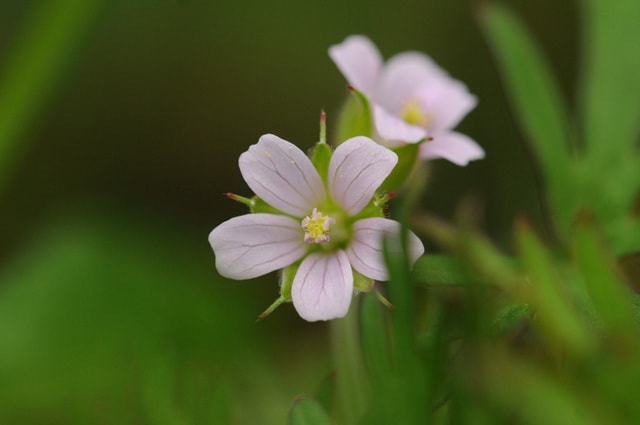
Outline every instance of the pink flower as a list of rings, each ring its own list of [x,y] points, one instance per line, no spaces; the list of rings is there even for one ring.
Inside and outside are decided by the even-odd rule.
[[[291,298],[296,309],[302,318],[309,321],[326,320],[342,317],[347,313],[354,289],[353,269],[372,280],[388,280],[388,274],[383,258],[383,238],[400,234],[401,229],[398,222],[378,216],[368,216],[369,206],[379,186],[392,170],[397,162],[396,154],[363,136],[351,138],[337,148],[329,161],[326,179],[322,178],[308,157],[294,145],[274,135],[261,136],[259,141],[240,156],[239,165],[244,179],[257,196],[281,213],[254,213],[233,218],[217,226],[209,235],[209,241],[215,253],[217,268],[221,275],[234,279],[250,279],[299,263],[291,288]],[[412,262],[424,253],[423,245],[414,234],[409,233],[409,253]]]
[[[477,103],[476,97],[469,93],[465,85],[459,81],[453,79],[427,56],[418,52],[406,52],[395,55],[384,64],[380,53],[376,47],[367,37],[356,35],[347,38],[344,42],[330,47],[329,55],[351,86],[364,94],[370,101],[375,131],[381,143],[392,146],[404,143],[416,143],[432,137],[432,141],[421,143],[420,157],[424,159],[444,158],[459,165],[466,165],[469,161],[484,158],[484,151],[477,143],[467,136],[452,130]]]

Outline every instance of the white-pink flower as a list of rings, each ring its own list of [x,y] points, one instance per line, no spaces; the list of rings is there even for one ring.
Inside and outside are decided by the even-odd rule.
[[[217,226],[209,235],[209,241],[215,253],[217,268],[221,275],[234,279],[251,279],[300,262],[291,287],[291,296],[294,306],[301,317],[309,321],[326,320],[342,317],[347,313],[354,289],[353,270],[373,280],[388,280],[388,274],[383,258],[383,238],[397,236],[401,230],[399,223],[389,219],[363,214],[378,188],[397,163],[396,154],[363,136],[351,138],[340,145],[331,157],[325,182],[307,156],[294,145],[274,135],[265,135],[240,156],[239,165],[244,179],[257,196],[283,214],[255,213],[233,218]],[[410,232],[408,252],[412,263],[424,252],[422,242]]]
[[[403,143],[417,143],[429,137],[434,139],[421,144],[420,155],[422,159],[444,158],[459,165],[466,165],[469,161],[484,158],[484,151],[477,143],[467,136],[452,130],[470,110],[476,106],[477,100],[460,81],[453,79],[427,56],[419,52],[406,52],[395,55],[384,64],[378,48],[365,36],[355,35],[347,38],[340,44],[329,47],[329,55],[351,86],[366,95],[371,105],[376,137],[381,143],[391,146]]]

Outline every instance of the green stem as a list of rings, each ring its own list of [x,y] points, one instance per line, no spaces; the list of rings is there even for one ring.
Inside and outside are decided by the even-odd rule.
[[[336,369],[336,387],[334,415],[338,424],[358,424],[366,410],[369,397],[369,386],[363,362],[363,358],[359,332],[359,318],[360,312],[359,299],[355,298],[348,313],[344,318],[332,321],[330,328],[331,334],[332,352]]]

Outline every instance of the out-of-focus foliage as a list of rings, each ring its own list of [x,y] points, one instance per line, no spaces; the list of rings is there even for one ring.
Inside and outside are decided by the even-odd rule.
[[[245,423],[276,422],[285,415],[287,406],[303,377],[317,375],[318,369],[311,366],[295,372],[301,365],[295,365],[283,372],[276,368],[281,353],[274,340],[267,341],[268,328],[256,326],[255,319],[262,306],[253,294],[254,288],[224,285],[208,261],[202,261],[189,237],[168,229],[162,234],[157,231],[158,225],[131,218],[109,219],[84,217],[62,218],[52,226],[55,230],[39,235],[38,241],[0,275],[4,285],[0,294],[0,336],[4,342],[0,348],[0,408],[2,423],[56,423],[73,424],[99,423],[106,417],[110,423],[229,423],[238,419]],[[290,373],[297,374],[295,386],[290,387]],[[250,401],[252,409],[242,407]]]
[[[586,104],[581,128],[575,129],[550,67],[533,39],[515,16],[504,7],[492,6],[482,10],[481,21],[497,57],[517,117],[533,147],[542,176],[541,190],[548,198],[548,222],[559,235],[549,247],[524,219],[517,222],[513,231],[517,256],[506,256],[470,225],[465,209],[456,227],[427,214],[418,214],[411,224],[435,240],[454,256],[428,256],[418,261],[412,274],[404,257],[387,259],[392,279],[388,285],[389,297],[397,309],[385,312],[371,294],[361,301],[358,344],[349,346],[348,361],[337,357],[336,403],[355,406],[350,410],[327,406],[339,423],[538,424],[560,423],[583,424],[622,424],[640,422],[640,409],[636,395],[640,390],[640,326],[633,272],[628,272],[635,256],[629,256],[621,263],[615,255],[640,249],[639,219],[634,207],[640,193],[640,164],[637,145],[640,114],[636,89],[640,81],[640,63],[618,50],[630,40],[640,41],[640,31],[636,25],[640,5],[622,1],[610,10],[596,1],[582,3],[585,17],[585,76],[580,97]],[[344,321],[337,332],[357,335],[354,318]],[[610,126],[616,141],[605,137]],[[606,61],[606,66],[594,63],[595,58]],[[351,384],[347,389],[339,385],[343,380]]]
[[[577,226],[566,256],[550,253],[527,225],[521,223],[516,230],[518,250],[517,261],[499,252],[492,244],[472,230],[452,227],[427,218],[423,220],[425,230],[457,256],[423,258],[412,274],[402,259],[389,259],[395,278],[389,284],[390,298],[398,303],[394,312],[386,311],[371,293],[363,299],[360,307],[359,340],[348,349],[357,358],[349,362],[337,359],[337,402],[341,403],[339,382],[344,380],[352,384],[348,391],[359,391],[361,410],[333,411],[339,423],[383,424],[398,421],[402,423],[536,424],[555,423],[597,424],[602,423],[630,423],[640,416],[635,396],[640,380],[640,368],[636,360],[640,350],[637,297],[630,289],[603,241],[591,223],[583,222]],[[343,395],[345,403],[354,407],[352,394]]]
[[[637,55],[629,54],[640,39],[640,7],[632,0],[619,1],[613,5],[603,0],[586,0],[581,3],[584,20],[583,66],[579,76],[582,82],[578,104],[582,107],[572,115],[567,109],[549,66],[532,38],[512,14],[500,7],[489,8],[484,14],[484,27],[494,50],[508,89],[516,114],[538,157],[554,225],[563,239],[567,237],[579,212],[585,210],[595,214],[617,254],[635,251],[640,245],[640,221],[633,209],[637,203],[640,191],[640,151],[637,144],[640,131],[640,100],[636,93],[640,92],[640,60]]]
[[[331,422],[329,417],[319,404],[315,401],[311,399],[299,399],[301,400],[296,400],[294,406],[293,406],[289,415],[289,425],[329,425]]]
[[[0,424],[224,424],[425,423],[457,424],[640,423],[638,329],[640,306],[638,273],[640,156],[638,149],[640,56],[632,54],[640,38],[640,7],[635,0],[585,0],[577,3],[583,17],[579,69],[570,69],[577,53],[574,2],[512,2],[531,26],[545,28],[534,37],[509,10],[492,5],[477,11],[518,121],[530,144],[542,177],[537,195],[518,136],[508,118],[469,1],[398,3],[327,1],[321,6],[296,2],[190,2],[53,0],[3,1],[0,16],[0,198],[5,238],[0,254]],[[326,55],[326,48],[351,33],[364,33],[375,39],[386,57],[400,50],[425,50],[480,97],[480,105],[463,123],[488,152],[486,160],[463,169],[434,162],[424,197],[419,173],[411,179],[419,192],[404,191],[390,209],[448,254],[429,253],[410,270],[404,258],[388,258],[392,280],[381,288],[396,308],[388,311],[371,292],[356,299],[349,317],[326,326],[302,323],[286,305],[260,324],[254,321],[277,292],[275,275],[258,282],[233,283],[218,277],[206,238],[209,229],[240,210],[217,193],[242,190],[236,156],[263,133],[274,132],[303,146],[316,139],[316,113],[325,106],[330,127],[335,125],[334,105],[342,95],[357,103]],[[414,210],[424,207],[448,213],[467,190],[484,197],[489,240],[464,218],[453,225]],[[342,121],[337,131],[345,135],[371,124]],[[536,206],[543,199],[548,203],[545,233]],[[531,219],[519,221],[512,233],[513,219],[519,212]]]

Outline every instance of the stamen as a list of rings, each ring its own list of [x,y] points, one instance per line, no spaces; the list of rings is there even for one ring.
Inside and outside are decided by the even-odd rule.
[[[417,99],[411,99],[404,102],[404,105],[400,113],[405,122],[422,127],[427,127],[433,120],[433,114],[425,112],[419,100]]]
[[[331,224],[335,223],[335,219],[325,215],[318,211],[314,208],[311,216],[307,216],[302,220],[301,225],[305,232],[304,241],[308,243],[324,243],[330,241],[330,236],[327,234]]]

